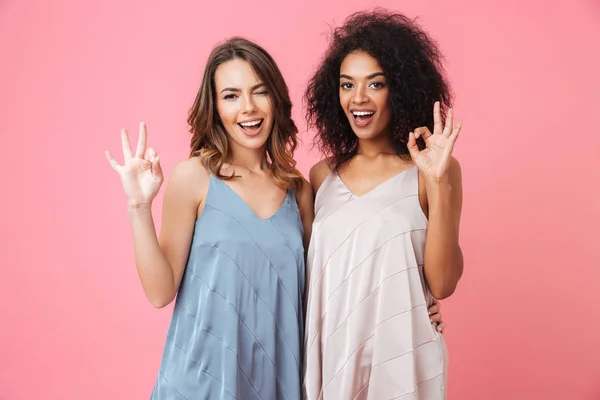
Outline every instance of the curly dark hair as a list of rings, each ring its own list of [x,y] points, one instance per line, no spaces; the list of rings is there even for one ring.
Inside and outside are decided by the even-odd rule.
[[[324,155],[331,156],[330,165],[336,170],[347,162],[358,152],[358,141],[340,104],[339,90],[341,65],[345,57],[352,52],[363,51],[378,60],[388,81],[390,106],[392,113],[390,134],[395,151],[400,157],[410,157],[406,146],[409,132],[421,126],[426,126],[433,131],[433,106],[436,101],[440,101],[443,117],[447,108],[451,106],[453,96],[442,63],[443,57],[436,44],[416,22],[401,14],[378,8],[371,11],[363,11],[350,15],[342,26],[333,30],[331,43],[315,74],[310,80],[304,96],[308,128],[316,128],[315,145]],[[419,137],[419,147],[424,148],[424,142]]]

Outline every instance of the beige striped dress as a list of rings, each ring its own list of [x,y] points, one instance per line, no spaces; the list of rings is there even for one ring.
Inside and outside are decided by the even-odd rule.
[[[409,400],[445,400],[447,356],[445,342],[430,322],[427,308],[433,300],[424,279],[423,260],[428,221],[420,207],[418,193],[418,170],[414,166],[394,176],[362,196],[354,195],[335,172],[330,173],[317,192],[315,204],[315,218],[307,263],[307,289],[304,372],[304,398],[310,400],[350,400],[357,399],[380,400],[396,399]]]

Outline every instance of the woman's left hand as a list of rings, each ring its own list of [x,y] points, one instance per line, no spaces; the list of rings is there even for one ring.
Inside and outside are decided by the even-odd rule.
[[[462,127],[462,121],[460,121],[456,127],[453,127],[453,108],[449,109],[447,115],[444,127],[441,116],[440,103],[436,102],[434,106],[434,132],[432,134],[427,127],[420,127],[409,133],[409,138],[407,146],[412,159],[421,173],[428,179],[436,182],[448,179],[448,171],[454,144]],[[425,149],[419,150],[416,140],[422,136],[426,145]]]
[[[443,334],[444,328],[445,330],[446,325],[444,321],[442,321],[442,317],[440,309],[440,303],[436,300],[434,298],[434,302],[433,305],[428,308],[429,315],[430,319],[431,322],[436,324],[436,330],[441,333]]]

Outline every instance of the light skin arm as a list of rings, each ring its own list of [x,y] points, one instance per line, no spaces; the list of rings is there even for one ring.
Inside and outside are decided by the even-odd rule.
[[[180,162],[174,169],[168,184],[163,202],[162,232],[158,238],[151,209],[152,203],[162,184],[163,178],[158,156],[153,148],[146,149],[146,125],[141,123],[137,148],[133,155],[131,150],[127,130],[122,130],[121,134],[124,160],[124,164],[120,166],[110,153],[106,151],[106,156],[113,169],[119,174],[127,199],[129,217],[132,229],[136,267],[145,293],[151,304],[158,308],[168,305],[175,297],[179,287],[189,252],[198,208],[202,198],[199,188],[207,185],[207,179],[201,166],[197,160],[190,159]]]
[[[157,237],[150,206],[138,207],[129,207],[129,214],[133,232],[135,260],[138,272],[145,294],[152,305],[158,308],[164,307],[173,301],[178,291],[189,253],[200,200],[191,188],[190,182],[196,182],[201,186],[202,178],[194,159],[181,161],[174,169],[167,185],[163,202],[161,235]]]

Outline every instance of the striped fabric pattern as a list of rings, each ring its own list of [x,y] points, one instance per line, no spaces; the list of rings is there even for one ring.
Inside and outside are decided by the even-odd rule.
[[[420,207],[418,196],[418,169],[412,167],[394,176],[362,196],[354,195],[337,174],[331,172],[318,191],[315,206],[316,215],[307,262],[308,277],[307,318],[305,341],[305,398],[309,400],[357,399],[380,400],[396,399],[411,400],[436,400],[445,398],[446,362],[446,348],[443,339],[430,322],[427,308],[432,299],[424,279],[423,264],[427,220]]]
[[[289,191],[281,207],[268,219],[259,218],[237,193],[223,182],[211,175],[208,194],[202,215],[196,223],[191,250],[168,332],[159,374],[151,399],[156,400],[194,400],[199,399],[298,400],[301,396],[301,383],[303,316],[302,300],[304,292],[305,276],[302,231],[298,209],[293,193]]]

